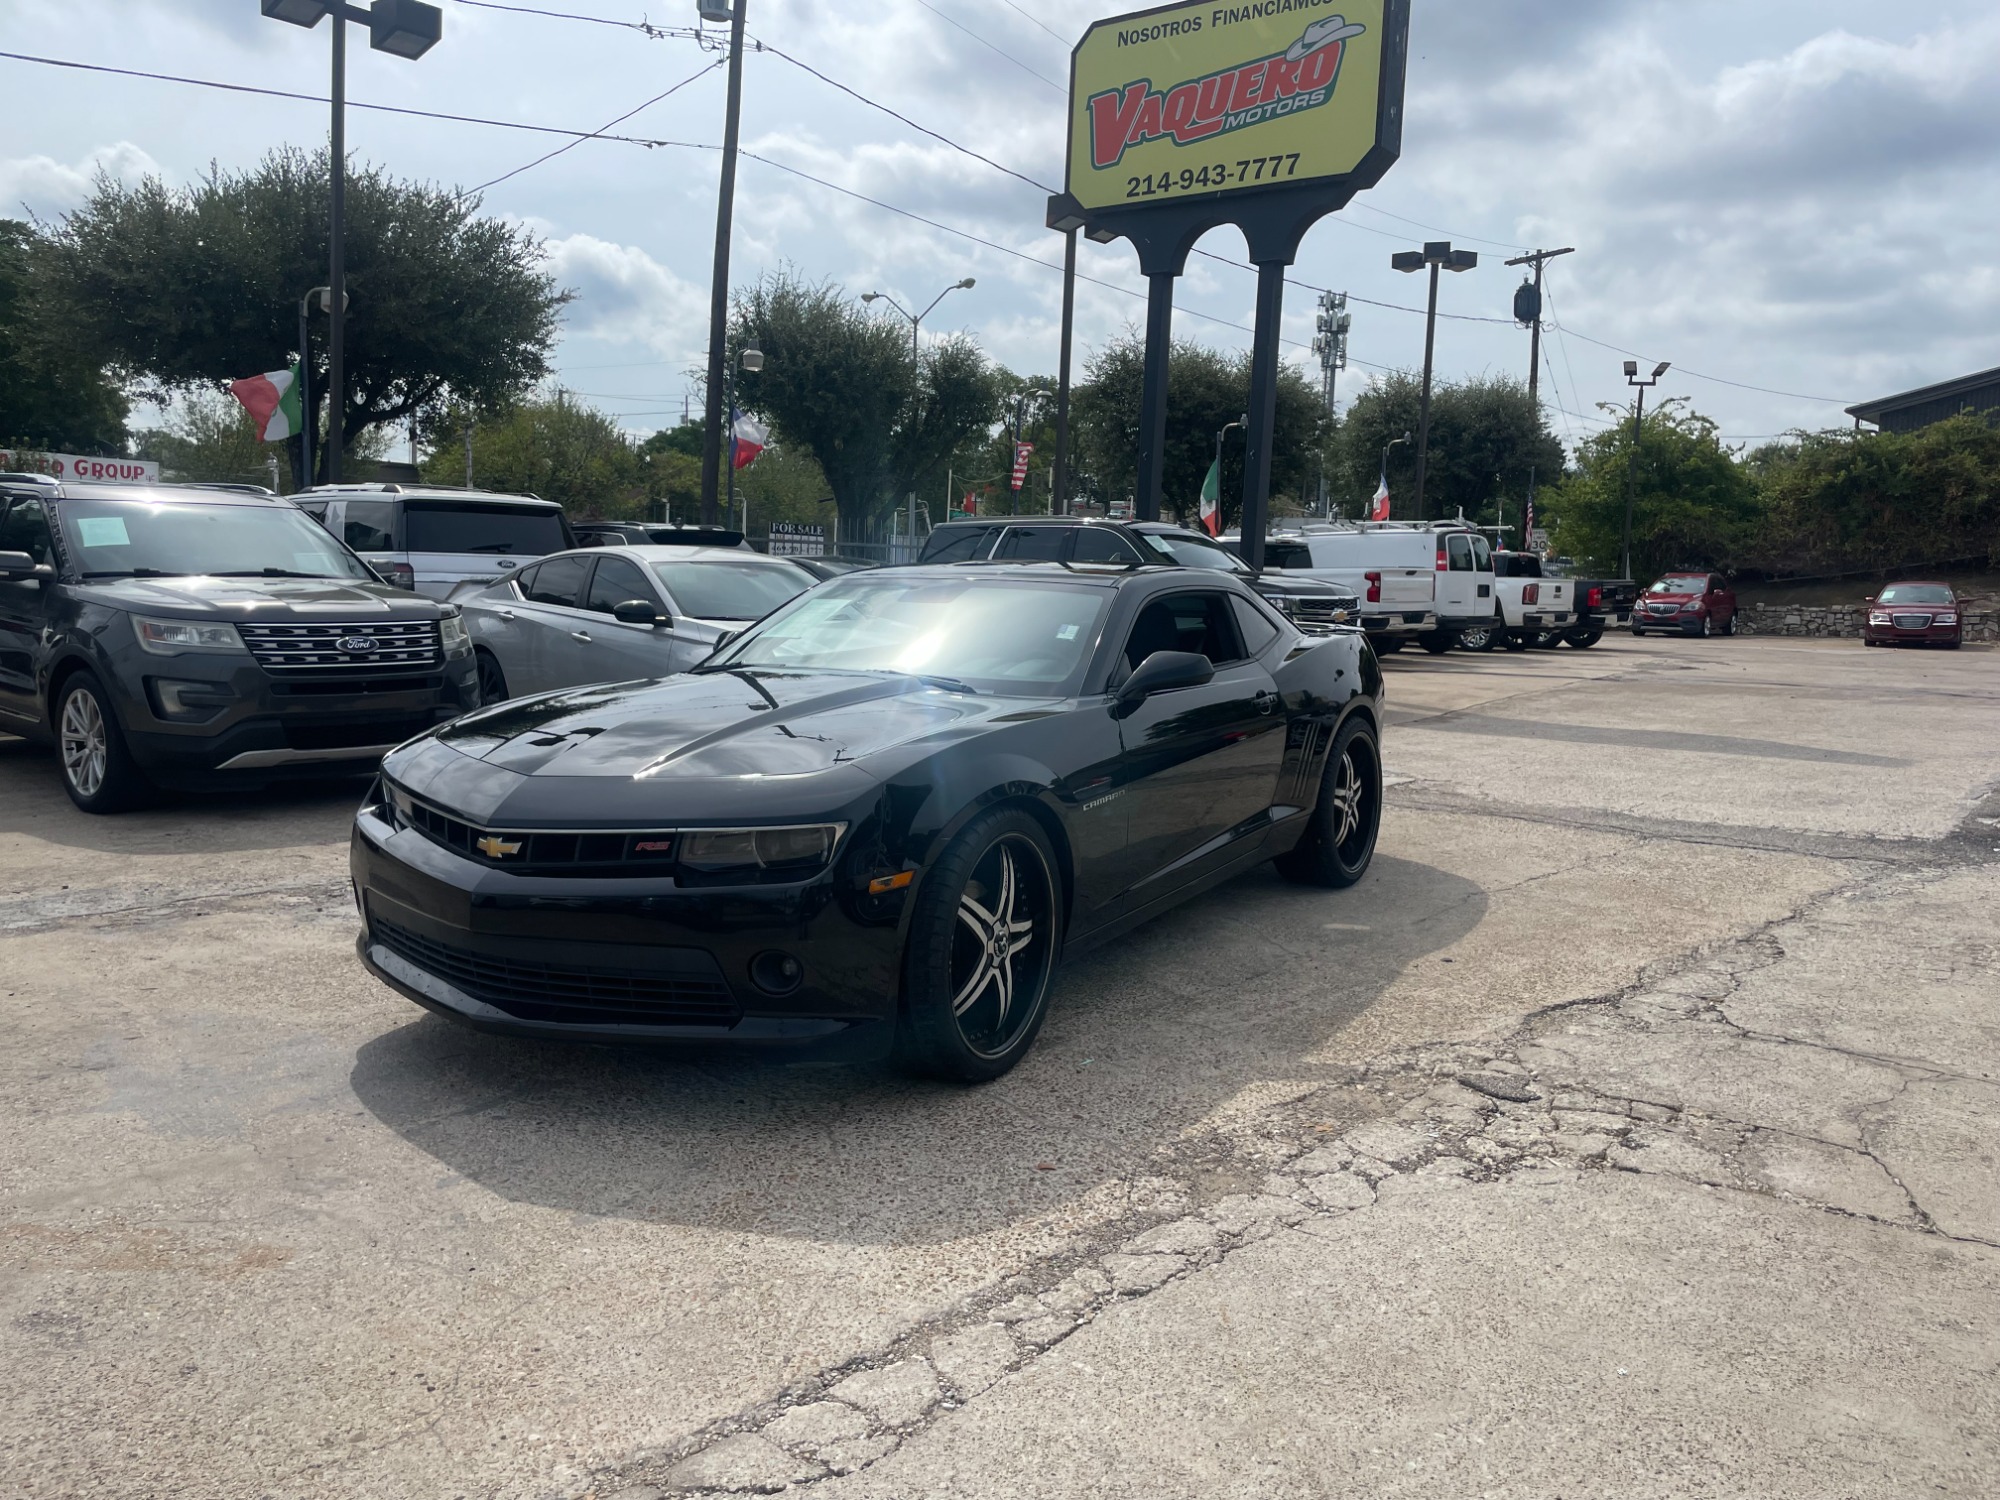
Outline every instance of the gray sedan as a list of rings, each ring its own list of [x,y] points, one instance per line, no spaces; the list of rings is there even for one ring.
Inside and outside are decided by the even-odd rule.
[[[670,676],[706,658],[720,642],[819,582],[795,563],[733,549],[671,546],[625,546],[553,554],[509,578],[458,600],[476,651],[482,703],[595,683]]]

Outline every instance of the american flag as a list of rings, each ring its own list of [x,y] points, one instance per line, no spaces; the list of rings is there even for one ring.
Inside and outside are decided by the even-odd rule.
[[[1027,476],[1030,457],[1034,451],[1033,444],[1018,441],[1015,445],[1015,459],[1012,474],[1012,489],[1018,492],[1023,488]]]

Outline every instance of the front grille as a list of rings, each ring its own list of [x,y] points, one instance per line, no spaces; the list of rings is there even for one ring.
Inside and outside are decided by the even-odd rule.
[[[1891,617],[1896,628],[1910,630],[1930,628],[1933,616],[1926,614],[1899,614]]]
[[[259,665],[273,671],[317,676],[342,671],[379,675],[385,671],[423,672],[436,670],[441,664],[439,629],[435,621],[404,622],[242,625],[237,629]],[[367,649],[352,649],[353,643],[368,642]]]
[[[1287,601],[1289,614],[1301,629],[1327,631],[1346,623],[1344,617],[1350,608],[1346,602],[1335,598],[1294,596]]]
[[[445,679],[439,676],[394,676],[383,678],[350,678],[339,676],[275,682],[271,686],[272,696],[286,698],[342,697],[388,694],[437,693],[444,688]]]
[[[369,936],[385,948],[464,993],[521,1020],[594,1025],[676,1025],[733,1026],[742,1015],[713,956],[699,949],[650,949],[678,972],[558,964],[492,955],[420,935],[371,914]]]
[[[398,820],[435,842],[479,863],[521,874],[630,877],[646,874],[672,874],[679,840],[672,831],[534,832],[505,832],[480,828],[397,792],[391,798]],[[479,847],[484,840],[494,852],[490,852]]]

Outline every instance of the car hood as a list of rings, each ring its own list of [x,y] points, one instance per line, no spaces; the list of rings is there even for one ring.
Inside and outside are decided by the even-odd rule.
[[[1686,593],[1663,594],[1650,592],[1640,596],[1640,602],[1647,605],[1662,604],[1683,605],[1699,601],[1703,596],[1698,594]]]
[[[996,720],[1049,710],[1048,701],[948,693],[900,676],[746,670],[588,687],[512,702],[468,716],[434,732],[435,742],[488,765],[526,776],[592,777],[681,782],[692,780],[770,780],[811,776],[850,767],[912,741],[977,733]]]
[[[85,583],[76,590],[81,597],[132,613],[227,619],[232,622],[253,623],[338,619],[436,619],[442,611],[435,601],[381,584],[329,579],[236,578],[195,576],[178,578],[107,580]]]
[[[1250,580],[1254,588],[1267,595],[1340,598],[1352,600],[1359,598],[1353,590],[1324,580],[1282,577],[1264,573]]]

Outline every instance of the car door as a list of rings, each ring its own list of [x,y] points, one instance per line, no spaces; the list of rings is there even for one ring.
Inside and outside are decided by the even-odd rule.
[[[1127,673],[1156,651],[1189,651],[1208,656],[1216,671],[1210,684],[1153,695],[1120,722],[1122,760],[1118,780],[1128,805],[1123,904],[1127,910],[1144,906],[1228,862],[1242,848],[1235,838],[1273,805],[1283,755],[1285,719],[1274,679],[1244,648],[1228,590],[1186,590],[1166,594],[1147,603],[1136,618],[1123,649]]]
[[[593,617],[582,608],[592,557],[569,554],[547,559],[523,579],[522,602],[511,606],[518,632],[518,666],[502,660],[510,688],[517,694],[548,691],[592,680],[583,655]]]
[[[56,586],[53,580],[24,579],[0,582],[0,723],[8,720],[38,723],[43,718],[37,690],[37,666],[55,602]],[[36,563],[55,565],[49,506],[38,496],[0,496],[0,551],[26,552]]]
[[[672,675],[692,664],[694,649],[689,643],[678,641],[670,627],[623,623],[613,613],[619,604],[635,600],[647,603],[659,616],[671,614],[658,589],[638,563],[609,551],[597,559],[583,607],[590,618],[581,631],[582,661],[592,681],[619,681]]]
[[[1736,600],[1733,592],[1720,575],[1711,575],[1709,579],[1709,612],[1713,626],[1726,628],[1733,619],[1736,612]]]

